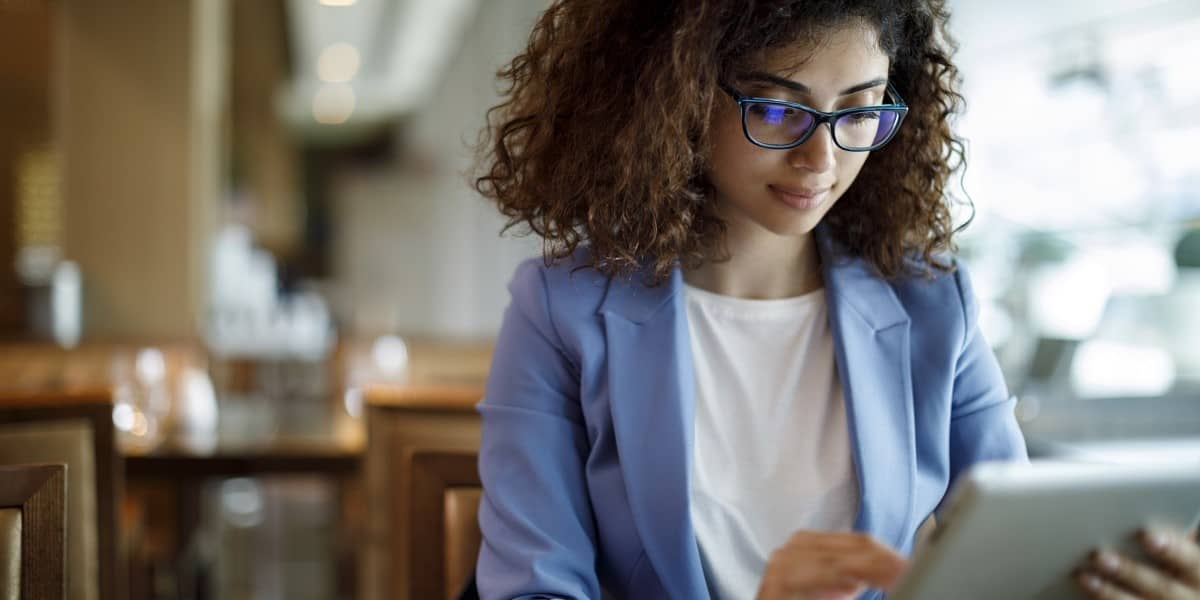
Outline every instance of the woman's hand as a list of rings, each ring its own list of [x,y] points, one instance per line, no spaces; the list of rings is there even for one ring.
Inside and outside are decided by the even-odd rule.
[[[1106,600],[1158,599],[1165,600],[1200,600],[1200,545],[1195,540],[1194,531],[1190,536],[1180,532],[1154,529],[1140,531],[1136,537],[1152,558],[1152,563],[1142,562],[1109,550],[1099,550],[1093,553],[1089,562],[1077,572],[1076,579],[1091,598]]]
[[[900,554],[865,534],[844,532],[800,531],[772,553],[766,566],[756,600],[840,600],[853,598],[869,587],[889,588],[907,568],[907,562]]]

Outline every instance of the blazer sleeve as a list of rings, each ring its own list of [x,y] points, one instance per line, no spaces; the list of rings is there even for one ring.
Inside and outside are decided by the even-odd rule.
[[[993,460],[1028,461],[1025,442],[1014,415],[1015,399],[1010,396],[996,357],[978,327],[978,307],[969,276],[960,265],[955,274],[964,313],[965,335],[956,363],[953,385],[950,430],[950,485],[954,483],[963,470],[978,462]]]
[[[476,570],[477,584],[481,599],[600,598],[600,590],[595,570],[595,522],[587,490],[584,468],[588,445],[580,403],[578,369],[569,358],[551,320],[550,296],[543,269],[537,261],[527,261],[519,267],[509,285],[512,301],[503,318],[483,401],[477,406],[482,418],[482,439],[478,465],[484,491],[479,511],[482,542]]]

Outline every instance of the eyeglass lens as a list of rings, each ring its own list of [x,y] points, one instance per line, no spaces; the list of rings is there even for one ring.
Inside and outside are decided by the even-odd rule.
[[[745,106],[745,121],[747,130],[753,139],[761,143],[772,145],[788,145],[806,136],[816,124],[816,117],[812,114],[794,107],[776,104],[751,102]],[[871,148],[887,140],[898,126],[900,111],[886,110],[876,110],[850,113],[835,119],[833,135],[840,146],[850,149],[864,149]]]

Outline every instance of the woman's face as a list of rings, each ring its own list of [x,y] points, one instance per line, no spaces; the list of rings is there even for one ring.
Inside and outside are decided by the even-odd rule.
[[[834,145],[828,125],[821,125],[803,144],[787,150],[767,149],[752,144],[743,133],[739,109],[733,99],[724,94],[713,114],[712,149],[708,172],[716,193],[717,212],[731,227],[745,232],[757,228],[782,236],[808,235],[853,182],[870,153],[845,151]],[[878,48],[876,31],[868,26],[848,25],[832,30],[817,48],[802,43],[770,51],[734,84],[743,95],[791,100],[827,112],[849,107],[883,104],[890,59]]]

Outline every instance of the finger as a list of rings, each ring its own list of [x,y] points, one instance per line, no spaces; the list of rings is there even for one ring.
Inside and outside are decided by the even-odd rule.
[[[886,589],[891,587],[907,568],[908,564],[903,557],[891,551],[885,552],[869,552],[860,554],[842,555],[835,558],[831,565],[832,569],[847,576],[855,578],[874,587]]]
[[[1104,578],[1099,574],[1085,570],[1078,573],[1075,577],[1076,582],[1085,590],[1089,597],[1098,600],[1139,600],[1116,584]]]
[[[811,593],[815,591],[836,590],[859,586],[860,582],[858,578],[848,575],[837,569],[831,568],[831,562],[823,555],[816,555],[788,545],[773,553],[768,560],[760,587],[771,592],[767,597],[794,598],[800,593]]]
[[[844,597],[853,598],[866,589],[866,585],[854,579],[844,577],[826,572],[804,572],[800,570],[777,575],[767,587],[765,578],[763,585],[764,589],[769,587],[773,592],[772,598],[803,598],[807,600],[811,598],[840,598]]]
[[[772,553],[765,572],[774,575],[769,579],[784,590],[811,592],[850,586],[861,590],[867,586],[889,588],[907,567],[907,562],[903,556],[868,535],[854,532],[822,532],[801,530],[795,533],[784,546]]]
[[[1200,586],[1200,544],[1190,539],[1169,531],[1158,529],[1150,529],[1139,532],[1139,540],[1153,558],[1174,571],[1187,582]]]
[[[823,566],[823,580],[855,579],[876,587],[887,587],[906,570],[908,565],[906,558],[885,544],[867,534],[859,532],[823,532],[802,530],[795,533],[785,545],[786,553],[798,555],[815,555]]]
[[[906,562],[905,557],[888,545],[867,534],[854,532],[842,535],[833,540],[842,549],[847,551],[836,553],[842,556],[860,556],[872,561],[884,561],[894,565],[902,565]]]
[[[1180,581],[1161,570],[1111,551],[1105,550],[1093,553],[1090,568],[1101,573],[1108,579],[1119,583],[1126,588],[1142,596],[1154,598],[1189,598],[1189,592]]]

